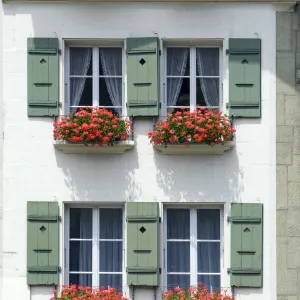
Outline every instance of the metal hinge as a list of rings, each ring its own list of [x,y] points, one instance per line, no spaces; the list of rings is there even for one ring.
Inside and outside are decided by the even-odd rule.
[[[62,52],[61,49],[58,49],[58,53],[60,56]]]
[[[161,50],[159,50],[159,54],[161,57]]]
[[[159,274],[163,273],[162,272],[161,268],[159,268]]]
[[[58,105],[61,109],[62,105],[62,102],[58,102]]]
[[[161,217],[159,217],[159,223],[161,223]]]
[[[229,49],[226,49],[226,55],[230,54],[229,53]]]

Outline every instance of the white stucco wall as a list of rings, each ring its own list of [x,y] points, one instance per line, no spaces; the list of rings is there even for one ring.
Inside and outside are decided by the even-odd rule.
[[[229,278],[226,271],[229,266],[230,227],[226,222],[230,201],[264,203],[264,285],[263,289],[235,290],[238,300],[270,300],[276,298],[276,245],[275,110],[276,89],[275,70],[275,8],[270,4],[229,4],[225,5],[187,4],[57,4],[30,4],[3,4],[3,64],[2,71],[4,116],[3,195],[3,287],[0,291],[0,299],[49,299],[49,288],[34,288],[31,292],[26,284],[26,204],[28,200],[46,201],[53,200],[58,201],[63,209],[63,202],[95,202],[158,201],[162,203],[179,202],[224,203],[224,257],[222,286],[229,287]],[[45,118],[27,118],[27,37],[92,38],[125,38],[131,36],[152,36],[155,31],[160,38],[224,38],[223,58],[223,105],[228,101],[228,77],[226,49],[228,37],[251,38],[262,38],[262,118],[257,120],[235,120],[237,132],[235,150],[220,156],[169,157],[156,153],[148,142],[147,133],[152,127],[152,120],[140,120],[135,123],[135,146],[133,151],[122,156],[109,156],[67,155],[55,150],[52,145],[52,120]],[[144,291],[136,291],[135,300],[153,299],[153,294],[146,295]],[[63,68],[61,68],[61,81],[63,84]],[[62,89],[61,100],[65,96]]]

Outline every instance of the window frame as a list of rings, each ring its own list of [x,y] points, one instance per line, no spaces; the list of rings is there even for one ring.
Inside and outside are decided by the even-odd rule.
[[[190,236],[191,234],[190,243],[190,285],[197,285],[197,275],[199,274],[197,268],[198,267],[197,250],[198,239],[197,238],[197,209],[220,209],[220,284],[223,288],[226,276],[224,262],[224,205],[211,205],[191,204],[187,205],[183,204],[167,204],[163,206],[163,232],[162,237],[163,241],[162,246],[162,256],[163,264],[162,285],[164,292],[168,289],[167,274],[168,276],[167,267],[167,245],[168,241],[167,236],[167,209],[190,209]],[[216,273],[208,273],[211,275],[216,274]],[[196,248],[192,250],[194,244]],[[203,274],[209,274],[207,273],[203,273]]]
[[[64,114],[67,115],[70,113],[70,86],[71,88],[70,81],[71,76],[70,71],[70,48],[92,48],[92,68],[93,72],[92,77],[87,76],[87,78],[92,78],[93,86],[92,95],[93,93],[92,106],[103,108],[113,108],[116,106],[107,106],[99,105],[100,100],[99,87],[99,78],[112,77],[116,77],[121,78],[118,76],[110,76],[100,75],[100,56],[99,48],[121,48],[122,52],[122,73],[121,77],[122,81],[122,97],[121,116],[125,116],[126,109],[125,98],[125,79],[127,70],[126,69],[125,41],[124,39],[121,43],[109,43],[109,46],[106,42],[94,44],[88,43],[83,43],[80,39],[77,42],[70,44],[65,45],[64,67],[65,73],[64,79],[65,83],[65,89]]]
[[[167,42],[163,47],[163,85],[164,89],[163,94],[164,101],[163,115],[167,116],[168,112],[168,108],[181,108],[181,106],[167,106],[167,78],[171,76],[167,76],[167,48],[189,48],[190,50],[189,56],[190,62],[189,60],[190,66],[190,73],[189,77],[185,76],[181,78],[190,78],[190,103],[189,110],[192,111],[196,109],[197,105],[196,104],[196,94],[197,78],[203,77],[204,78],[219,78],[219,106],[213,106],[210,108],[217,108],[221,111],[223,110],[222,106],[223,102],[223,78],[222,74],[223,66],[223,57],[222,46],[216,45],[203,45],[199,44],[193,45],[184,44],[176,45],[170,45],[169,46]],[[197,63],[196,50],[198,48],[219,48],[219,76],[197,76],[197,66],[196,61]],[[199,106],[197,107],[202,107],[207,108],[207,106]],[[193,59],[195,63],[193,65]],[[180,77],[179,75],[175,77]]]
[[[70,263],[70,248],[69,244],[70,240],[70,208],[92,208],[92,214],[93,218],[92,227],[93,229],[92,236],[92,287],[99,287],[99,274],[122,274],[122,287],[124,293],[124,286],[125,288],[127,283],[126,270],[126,233],[125,210],[124,205],[120,204],[103,204],[99,205],[77,204],[66,204],[64,210],[65,221],[64,224],[64,231],[63,246],[64,258],[63,279],[63,283],[68,286],[69,285]],[[100,252],[99,246],[100,238],[100,232],[99,228],[100,216],[99,210],[104,208],[108,208],[115,209],[115,208],[122,209],[122,272],[99,272]],[[81,273],[79,272],[73,272],[76,273]],[[81,272],[84,273],[89,273],[87,272]]]

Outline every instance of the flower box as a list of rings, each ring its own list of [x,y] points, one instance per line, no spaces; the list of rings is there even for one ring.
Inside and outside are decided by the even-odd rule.
[[[203,144],[191,144],[187,146],[186,146],[182,144],[169,144],[165,146],[163,145],[154,145],[154,148],[158,150],[161,154],[168,155],[220,155],[234,147],[235,144],[232,140],[231,142],[227,142],[223,144],[216,144],[212,146],[211,145]]]
[[[123,154],[127,151],[134,147],[134,142],[132,141],[121,141],[116,143],[112,146],[105,145],[101,146],[91,144],[85,145],[82,143],[71,143],[64,141],[54,141],[53,146],[54,144],[54,147],[62,151],[66,154],[99,154],[97,155],[104,154]]]

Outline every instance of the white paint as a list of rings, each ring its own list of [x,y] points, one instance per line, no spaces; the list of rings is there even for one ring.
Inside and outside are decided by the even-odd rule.
[[[230,228],[226,221],[229,211],[229,202],[264,202],[264,285],[263,289],[235,290],[238,300],[254,299],[263,300],[276,298],[276,237],[275,118],[276,81],[275,76],[275,8],[270,4],[144,4],[137,3],[125,4],[20,3],[5,4],[1,4],[4,14],[1,39],[0,58],[2,51],[1,78],[4,115],[3,119],[5,134],[3,160],[3,200],[2,283],[0,299],[47,299],[51,289],[39,288],[29,289],[26,283],[26,201],[31,200],[45,201],[50,200],[58,201],[63,212],[63,202],[95,202],[158,201],[166,203],[175,202],[224,203],[224,244],[223,287],[229,287],[229,278],[225,271],[229,266],[229,252]],[[251,38],[259,36],[262,40],[262,119],[235,121],[237,132],[237,144],[234,150],[219,156],[164,156],[154,151],[147,138],[147,132],[153,127],[150,120],[138,120],[135,126],[135,147],[131,152],[121,156],[65,155],[52,146],[52,120],[45,118],[27,118],[26,39],[29,37],[90,38],[114,38],[123,39],[129,36],[153,36],[154,32],[161,38],[201,39],[216,38],[224,39],[223,58],[223,108],[228,100],[228,64],[225,52],[229,37]],[[153,293],[137,289],[135,300],[153,299]],[[63,68],[61,68],[61,83],[63,88]],[[61,100],[65,93],[61,88]],[[157,289],[157,295],[161,295],[161,289]]]

